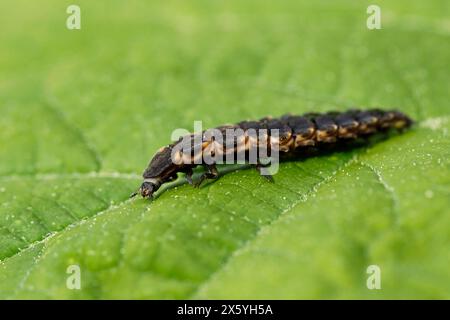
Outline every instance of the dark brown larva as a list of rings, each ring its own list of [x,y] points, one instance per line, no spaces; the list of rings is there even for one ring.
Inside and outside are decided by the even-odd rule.
[[[193,168],[200,164],[198,160],[202,158],[202,153],[215,146],[214,152],[224,157],[230,153],[248,152],[257,145],[261,149],[261,141],[252,144],[250,132],[259,132],[263,129],[267,130],[270,139],[270,130],[277,129],[279,134],[276,141],[279,150],[282,155],[298,154],[310,147],[333,146],[342,141],[350,141],[393,129],[404,130],[412,124],[412,120],[404,114],[395,110],[387,111],[376,109],[362,111],[358,110],[350,110],[345,112],[309,113],[301,116],[287,115],[274,119],[269,117],[254,121],[244,121],[234,125],[228,125],[215,128],[225,135],[227,129],[239,129],[244,133],[241,143],[236,142],[231,146],[223,142],[218,145],[214,138],[205,138],[205,131],[199,134],[191,134],[187,144],[195,148],[188,153],[180,151],[181,144],[186,142],[182,139],[159,150],[153,158],[143,174],[144,180],[138,192],[131,194],[134,196],[139,193],[144,197],[150,197],[163,183],[175,180],[178,172],[185,173],[188,182],[196,187],[206,179],[214,179],[218,177],[218,172],[216,168],[216,163],[208,164],[200,162],[207,170],[194,185],[192,180]],[[258,161],[255,166],[259,171],[262,166]],[[184,161],[174,161],[174,159],[184,159]],[[270,142],[266,147],[271,148]]]

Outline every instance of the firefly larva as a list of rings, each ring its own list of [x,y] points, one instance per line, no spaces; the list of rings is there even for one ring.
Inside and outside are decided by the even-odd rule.
[[[216,179],[218,175],[216,162],[210,163],[203,161],[205,153],[212,155],[217,159],[222,159],[223,163],[227,164],[226,155],[249,154],[256,148],[266,148],[269,154],[276,149],[280,154],[282,158],[286,156],[301,153],[311,147],[319,148],[328,148],[342,142],[365,138],[377,133],[385,132],[391,129],[403,130],[412,124],[412,120],[406,115],[398,111],[386,111],[377,109],[369,110],[351,110],[344,112],[310,113],[299,116],[291,115],[285,115],[279,118],[264,118],[257,121],[243,121],[235,125],[226,125],[213,129],[225,136],[229,135],[230,130],[239,131],[240,135],[233,136],[233,144],[226,139],[219,140],[214,136],[207,135],[208,130],[190,135],[178,141],[160,149],[152,159],[143,174],[144,180],[138,192],[131,195],[134,196],[139,193],[144,197],[151,197],[162,184],[176,179],[178,172],[185,173],[187,181],[192,185],[197,186],[206,179]],[[193,168],[202,164],[206,170],[201,176],[197,183],[192,182]],[[254,166],[259,170],[264,167],[258,157]],[[185,149],[181,148],[182,144],[186,145],[186,141],[191,148]],[[257,133],[254,137],[251,133]],[[195,148],[196,140],[198,148]]]

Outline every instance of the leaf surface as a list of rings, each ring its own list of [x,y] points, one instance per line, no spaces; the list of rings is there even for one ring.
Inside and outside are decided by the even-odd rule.
[[[450,49],[448,22],[449,6],[446,1],[381,1],[382,30],[366,29],[368,1],[283,1],[279,2],[241,1],[174,1],[150,4],[140,1],[112,2],[107,5],[88,1],[77,1],[82,11],[82,30],[70,31],[65,28],[65,4],[49,0],[36,4],[21,0],[1,2],[2,21],[0,70],[0,298],[28,298],[269,298],[449,298],[450,155],[447,63]],[[414,129],[367,147],[282,164],[273,184],[265,182],[253,169],[234,171],[196,190],[182,182],[160,194],[153,202],[140,199],[126,200],[140,183],[140,175],[155,150],[170,142],[171,131],[177,128],[193,129],[193,120],[202,120],[204,128],[270,115],[346,109],[353,106],[397,108],[418,121]],[[382,290],[368,290],[366,268],[378,264],[382,273]],[[66,285],[69,265],[81,266],[81,290],[69,290]]]

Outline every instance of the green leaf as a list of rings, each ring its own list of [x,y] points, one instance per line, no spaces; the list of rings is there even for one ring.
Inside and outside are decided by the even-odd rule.
[[[79,0],[82,16],[81,30],[67,30],[65,24],[67,4],[48,0],[37,3],[22,0],[1,2],[2,21],[0,70],[0,298],[77,298],[449,298],[450,156],[447,61],[450,51],[448,20],[449,7],[446,1],[381,1],[382,30],[367,30],[366,25],[368,1],[285,1],[277,2],[243,1],[178,1],[150,4],[143,1],[108,2],[108,8],[98,2]],[[354,106],[397,108],[417,120],[415,128],[371,146],[293,162],[282,163],[273,184],[266,182],[252,169],[233,171],[195,190],[181,180],[152,201],[126,198],[140,185],[140,175],[155,150],[169,142],[173,128],[193,129],[193,120],[202,120],[205,127],[265,116],[312,111],[341,110]],[[379,265],[381,272],[381,290],[369,290],[366,285],[369,265]],[[81,267],[81,290],[71,290],[66,286],[70,265]]]

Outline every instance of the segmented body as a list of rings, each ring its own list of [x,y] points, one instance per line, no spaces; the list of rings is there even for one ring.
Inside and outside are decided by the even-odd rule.
[[[178,141],[168,146],[161,148],[156,154],[143,174],[144,182],[140,189],[140,193],[145,197],[150,196],[157,190],[162,183],[175,179],[178,172],[185,172],[190,179],[193,168],[201,163],[202,154],[208,152],[224,158],[229,153],[236,154],[253,150],[251,149],[263,145],[269,149],[275,145],[281,154],[297,153],[311,146],[319,148],[324,145],[331,146],[341,141],[349,141],[386,131],[392,128],[401,130],[410,126],[413,122],[409,117],[398,111],[386,111],[378,109],[370,110],[350,110],[345,112],[311,113],[299,116],[291,115],[285,115],[279,118],[264,118],[257,121],[244,121],[234,125],[221,126],[216,129],[226,137],[228,130],[239,130],[244,133],[236,139],[233,144],[225,143],[225,139],[219,143],[214,137],[207,136],[205,131],[199,134],[192,134],[187,141],[192,148],[186,154],[181,147],[181,143],[186,143],[186,139]],[[218,175],[213,164],[208,164],[206,178],[214,178]],[[256,131],[258,135],[255,142],[249,133]],[[260,138],[263,130],[267,139],[261,142]],[[277,136],[272,138],[271,133],[274,128],[277,132]]]

